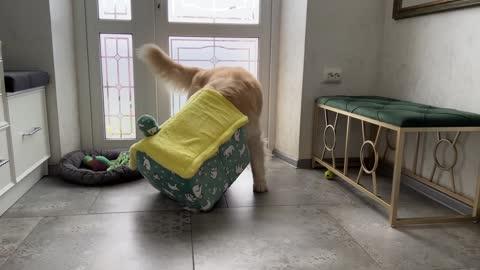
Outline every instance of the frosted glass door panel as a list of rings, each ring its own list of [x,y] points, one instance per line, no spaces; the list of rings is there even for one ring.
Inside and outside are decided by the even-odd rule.
[[[133,60],[132,35],[122,34],[100,34],[100,39],[102,78],[103,99],[105,131],[105,138],[108,140],[117,139],[136,139],[135,118],[135,104],[134,91]]]
[[[259,24],[260,4],[259,0],[168,0],[168,21],[176,23],[193,23],[216,24]]]
[[[170,37],[169,41],[170,55],[174,61],[184,65],[209,69],[222,66],[237,67],[241,67],[252,73],[256,78],[258,75],[258,38],[229,38],[207,37]],[[171,109],[172,115],[179,111],[186,101],[186,96],[177,93],[172,94]]]

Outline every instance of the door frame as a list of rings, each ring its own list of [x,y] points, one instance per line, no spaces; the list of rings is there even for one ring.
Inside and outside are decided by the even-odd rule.
[[[78,95],[80,115],[80,123],[81,145],[83,149],[90,149],[94,147],[93,121],[92,104],[92,95],[90,86],[92,82],[90,75],[89,58],[87,23],[86,0],[81,0],[77,1],[73,1],[74,30],[77,76],[77,83],[79,91]],[[270,11],[270,23],[271,27],[270,32],[270,52],[268,64],[270,65],[269,72],[267,79],[268,87],[264,88],[268,102],[268,106],[264,107],[263,113],[267,119],[267,128],[265,136],[268,142],[268,149],[273,150],[275,142],[276,110],[277,84],[278,72],[279,28],[281,9],[280,1],[275,0],[271,0]],[[152,9],[158,9],[159,3],[161,8],[164,0],[145,0],[152,1]],[[156,91],[157,101],[168,94],[166,91]],[[161,110],[161,105],[159,102],[157,111]],[[159,45],[158,37],[155,37],[155,41]],[[158,16],[155,16],[155,20],[158,20]],[[261,67],[259,65],[259,77]],[[170,100],[169,95],[166,100]]]
[[[129,139],[106,139],[105,133],[105,129],[107,125],[103,116],[105,112],[104,103],[104,94],[102,88],[103,79],[100,48],[100,34],[124,34],[131,35],[132,39],[132,46],[131,50],[133,78],[134,79],[135,115],[137,117],[143,114],[157,115],[157,110],[156,97],[156,90],[152,93],[146,92],[150,89],[155,89],[155,80],[153,76],[150,76],[148,69],[141,61],[136,61],[135,48],[152,41],[155,35],[155,10],[152,8],[156,5],[154,0],[131,1],[131,20],[98,20],[99,8],[96,0],[85,0],[85,6],[88,54],[89,68],[91,115],[93,143],[95,148],[106,148],[127,149],[141,137],[141,133],[136,126],[136,118],[133,122],[133,128],[136,132],[135,138]]]

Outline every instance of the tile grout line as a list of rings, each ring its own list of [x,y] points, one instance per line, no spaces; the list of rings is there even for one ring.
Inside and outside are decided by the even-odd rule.
[[[308,206],[312,206],[327,207],[327,208],[339,206],[341,204],[335,204],[337,205],[332,204],[318,203],[299,203],[297,204],[281,204],[261,205],[254,205],[234,206],[229,206],[230,209],[243,208],[254,208],[259,207],[257,208],[276,207],[287,207]],[[358,207],[352,204],[352,207],[358,208],[362,208],[360,207]]]
[[[179,211],[185,211],[182,209],[163,209],[161,210],[144,210],[130,211],[108,212],[94,213],[96,212],[88,213],[66,214],[55,215],[37,216],[28,216],[0,217],[3,219],[13,219],[32,218],[48,218],[63,217],[67,217],[88,216],[103,215],[120,214],[124,214],[145,213],[176,213]]]
[[[437,268],[435,269],[433,270],[476,270],[480,269],[480,268]]]
[[[87,211],[87,214],[90,214],[93,209],[94,206],[100,196],[102,192],[101,188],[98,192],[97,196],[95,198],[89,207]]]
[[[12,255],[8,256],[7,260],[5,261],[3,262],[5,263],[0,264],[0,270],[2,270],[4,265],[5,265],[13,258],[16,253],[18,249],[33,232],[37,227],[40,223],[42,221],[47,217],[35,217],[40,219],[38,221],[35,225],[30,231],[21,241],[18,245],[13,251]],[[34,217],[29,217],[32,218],[36,218]]]
[[[351,238],[365,253],[367,255],[372,259],[379,268],[379,269],[384,270],[384,269],[379,263],[365,248],[362,244],[358,242],[356,238],[349,232],[347,228],[343,226],[339,220],[333,215],[329,212],[327,210],[327,214],[331,216],[336,222]]]
[[[37,218],[60,217],[73,217],[78,216],[97,215],[120,214],[143,213],[159,213],[166,212],[164,213],[181,211],[184,209],[159,209],[157,210],[145,210],[125,211],[103,212],[92,212],[71,214],[67,214],[36,216],[35,215],[29,216],[4,216],[0,217],[0,218],[5,219]],[[273,207],[271,208],[280,207],[290,207],[309,206],[330,207],[334,207],[337,205],[315,204],[311,204],[305,203],[303,204],[283,204],[261,205],[232,206],[228,205],[228,208],[218,208],[221,209],[230,209],[253,208],[264,208]]]
[[[190,228],[191,242],[192,258],[192,264],[193,270],[195,270],[195,264],[194,251],[193,234],[193,219],[191,214],[190,216]]]

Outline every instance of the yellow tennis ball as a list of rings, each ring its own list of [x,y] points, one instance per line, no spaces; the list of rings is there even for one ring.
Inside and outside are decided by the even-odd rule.
[[[325,171],[324,175],[327,180],[331,180],[333,179],[335,175],[332,171],[328,170],[326,171]]]

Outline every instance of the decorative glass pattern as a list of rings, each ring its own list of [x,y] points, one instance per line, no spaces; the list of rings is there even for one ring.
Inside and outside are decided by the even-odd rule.
[[[170,37],[169,40],[170,55],[174,61],[183,65],[198,67],[208,69],[221,66],[242,67],[250,72],[257,78],[258,58],[258,38],[229,38],[207,37]],[[186,101],[186,96],[174,92],[172,96],[171,107],[171,111],[172,115],[179,111]]]
[[[99,19],[106,20],[131,20],[131,0],[98,0]]]
[[[134,85],[133,62],[132,35],[126,34],[100,34],[100,40],[102,76],[103,99],[104,107],[105,133],[106,139],[114,140],[131,139],[136,139]]]
[[[259,20],[260,0],[168,0],[168,16],[169,22],[186,23],[227,24],[259,24]]]

